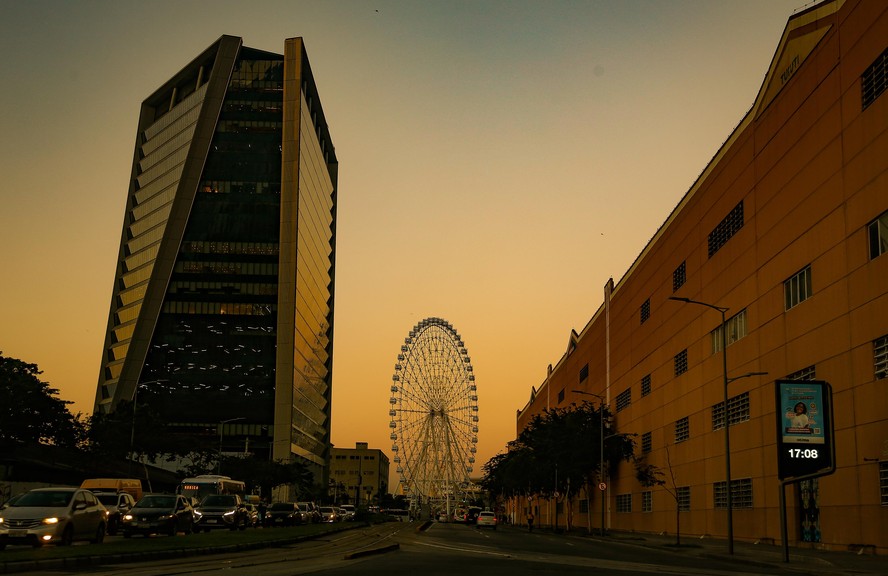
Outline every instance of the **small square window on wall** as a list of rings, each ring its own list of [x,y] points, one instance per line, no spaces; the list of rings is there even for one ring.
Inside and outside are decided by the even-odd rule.
[[[679,511],[690,511],[691,507],[691,490],[690,486],[681,486],[676,488],[676,494],[677,506]]]
[[[888,211],[886,211],[875,220],[869,224],[868,229],[870,252],[870,259],[874,259],[888,251]]]
[[[885,91],[888,86],[888,49],[885,49],[864,72],[861,77],[862,110],[865,109],[870,105]]]
[[[739,231],[744,226],[744,208],[742,200],[728,214],[710,233],[708,237],[708,256],[710,258],[722,247],[729,241],[731,237]]]
[[[674,440],[676,444],[685,441],[689,439],[689,420],[688,416],[680,419],[675,422],[674,435]]]
[[[589,372],[589,366],[587,362],[580,370],[579,373],[579,382],[583,382],[588,378]]]
[[[645,432],[642,435],[641,447],[643,455],[652,451],[652,432]]]
[[[632,509],[632,497],[631,493],[627,494],[618,494],[616,497],[616,509],[617,513],[631,513]]]
[[[686,262],[684,261],[673,271],[673,292],[676,292],[679,288],[683,286],[686,281]]]
[[[881,497],[881,506],[888,506],[888,461],[879,461],[879,482]]]
[[[648,490],[641,493],[642,501],[642,512],[652,512],[653,507],[652,506],[652,491]]]
[[[746,308],[737,314],[726,320],[725,325],[727,328],[727,345],[729,346],[747,335],[747,331]],[[712,349],[713,354],[720,352],[722,348],[722,332],[724,327],[720,325],[710,333]]]
[[[676,377],[688,371],[688,364],[687,349],[682,350],[682,351],[675,355],[674,360],[674,373]]]
[[[873,341],[875,375],[875,379],[883,379],[888,378],[888,334]]]
[[[787,311],[809,298],[813,294],[811,266],[809,265],[784,282],[785,300],[785,310]]]
[[[616,396],[616,406],[617,412],[621,411],[627,407],[631,404],[631,388],[628,388]]]
[[[650,317],[650,299],[648,298],[642,305],[640,309],[640,323],[642,324],[647,321]]]

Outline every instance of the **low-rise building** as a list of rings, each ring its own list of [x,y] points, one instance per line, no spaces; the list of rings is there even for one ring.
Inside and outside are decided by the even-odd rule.
[[[379,503],[380,496],[388,493],[389,459],[381,450],[369,448],[367,442],[357,442],[355,448],[341,448],[333,447],[331,451],[329,485],[330,497],[340,503],[352,503],[358,506],[366,506]]]

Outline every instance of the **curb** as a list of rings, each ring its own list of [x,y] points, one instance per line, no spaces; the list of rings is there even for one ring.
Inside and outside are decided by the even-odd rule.
[[[359,551],[344,555],[344,560],[349,560],[374,555],[382,554],[401,549],[398,543],[379,548]]]

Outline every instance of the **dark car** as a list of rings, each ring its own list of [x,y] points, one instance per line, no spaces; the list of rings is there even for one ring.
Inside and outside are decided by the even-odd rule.
[[[124,538],[128,538],[135,534],[141,534],[147,536],[153,533],[174,536],[181,531],[189,535],[193,530],[193,510],[187,499],[182,496],[162,494],[149,494],[142,497],[130,511],[123,515],[121,527]]]
[[[108,511],[107,532],[110,535],[116,535],[121,525],[123,515],[129,512],[136,504],[135,500],[131,494],[124,492],[94,492],[95,496],[105,507]]]
[[[296,504],[292,502],[279,502],[271,504],[268,508],[265,515],[265,526],[292,526],[302,523],[302,515]]]
[[[195,510],[195,531],[203,530],[208,532],[213,529],[219,529],[226,528],[231,530],[246,529],[249,523],[248,514],[243,501],[237,494],[215,494],[206,496]]]
[[[474,525],[477,521],[478,515],[483,510],[479,507],[469,507],[466,514],[465,519],[465,523]]]

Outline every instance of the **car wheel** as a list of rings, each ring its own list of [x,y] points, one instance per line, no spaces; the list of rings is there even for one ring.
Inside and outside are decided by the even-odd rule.
[[[90,542],[94,544],[99,544],[103,543],[106,532],[105,531],[105,524],[100,523],[97,529],[94,537]]]
[[[67,546],[72,544],[74,532],[72,524],[68,524],[65,528],[62,535],[61,539],[59,542],[59,546]]]

